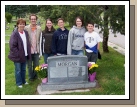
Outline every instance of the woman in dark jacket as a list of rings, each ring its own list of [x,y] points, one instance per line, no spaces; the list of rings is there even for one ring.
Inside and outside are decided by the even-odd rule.
[[[51,53],[51,49],[52,37],[55,30],[55,28],[53,26],[51,19],[47,19],[46,21],[45,30],[42,31],[42,36],[40,40],[41,48],[41,56],[42,54],[44,58],[44,62],[47,63],[47,58],[54,55]]]
[[[28,84],[25,79],[26,71],[26,62],[28,57],[28,59],[31,58],[31,53],[29,40],[28,36],[28,32],[24,30],[25,24],[26,26],[26,21],[22,19],[18,19],[16,25],[17,25],[17,29],[14,31],[13,32],[10,38],[9,47],[10,45],[10,52],[8,56],[9,59],[14,62],[15,68],[15,73],[16,85],[20,88],[22,88],[22,84]]]

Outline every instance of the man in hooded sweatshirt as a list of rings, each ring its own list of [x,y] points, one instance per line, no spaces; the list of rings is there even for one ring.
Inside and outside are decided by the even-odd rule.
[[[67,55],[67,46],[68,36],[69,30],[67,30],[64,26],[64,19],[62,18],[60,18],[56,21],[58,21],[58,25],[59,27],[54,33],[52,39],[52,44],[51,48],[52,54],[59,56],[60,55]]]
[[[76,22],[76,26],[74,26],[70,29],[68,37],[67,52],[68,55],[84,55],[84,35],[86,31],[85,27],[83,25],[83,21],[81,17],[77,17],[75,21]]]

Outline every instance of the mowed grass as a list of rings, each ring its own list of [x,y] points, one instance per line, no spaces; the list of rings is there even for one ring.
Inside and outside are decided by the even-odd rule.
[[[29,83],[29,85],[24,85],[22,89],[18,88],[15,83],[15,78],[14,71],[15,73],[14,67],[15,69],[14,64],[14,63],[8,59],[9,49],[9,45],[7,42],[5,45],[5,94],[8,95],[32,95],[36,93],[36,90],[37,86],[41,81],[39,79],[33,82],[30,82],[28,80],[28,71],[26,71],[26,81],[28,81]],[[44,61],[43,58],[41,58],[40,63],[41,65]]]
[[[94,88],[92,89],[88,92],[80,92],[66,93],[54,94],[57,95],[124,95],[125,93],[125,69],[123,65],[125,62],[125,56],[124,56],[117,52],[113,49],[109,47],[109,53],[103,53],[102,47],[102,43],[101,42],[100,50],[101,56],[102,54],[102,59],[97,61],[97,63],[99,66],[97,70],[96,69],[97,74],[96,78],[98,82],[99,86],[98,88]],[[5,43],[5,94],[8,95],[35,95],[37,91],[37,87],[41,82],[42,81],[38,79],[33,82],[30,82],[28,80],[28,70],[26,67],[26,81],[28,81],[29,83],[28,85],[24,85],[22,89],[18,88],[15,83],[14,69],[14,63],[8,59],[9,49],[9,44],[7,43]],[[5,34],[7,35],[11,35],[12,31],[13,31],[13,27],[16,23],[16,21],[11,21],[13,22],[7,25],[11,27],[10,28],[9,30],[5,30]],[[45,22],[43,19],[42,22],[43,23],[41,26],[42,30],[44,30],[45,26]],[[70,29],[69,24],[67,23],[65,23],[65,27],[68,29]],[[10,36],[6,36],[5,35],[5,39],[7,42],[10,38]],[[40,62],[40,64],[44,63],[44,61],[43,57],[41,57]],[[57,29],[59,27],[57,26],[53,26]],[[27,24],[29,24],[29,20],[27,20]]]
[[[10,36],[5,36],[5,40],[8,41],[10,40]]]
[[[102,55],[102,59],[97,61],[97,63],[99,66],[97,70],[96,69],[97,75],[97,77],[96,78],[99,84],[99,86],[100,87],[91,89],[91,91],[87,92],[80,92],[66,93],[54,94],[57,95],[124,95],[125,93],[125,69],[123,65],[125,63],[125,59],[123,55],[120,54],[111,48],[109,46],[109,53],[103,53],[102,48],[102,44],[101,47],[100,51]],[[5,62],[6,67],[5,68],[5,94],[8,95],[35,95],[37,91],[37,87],[41,82],[42,81],[38,79],[33,82],[29,82],[28,79],[28,70],[26,73],[26,79],[29,83],[29,85],[24,85],[22,89],[18,88],[15,83],[14,70],[14,66],[13,62],[10,61],[7,56],[8,56],[9,50],[9,44],[6,43],[5,46]],[[44,63],[43,57],[41,57],[40,64]]]
[[[125,93],[125,69],[123,65],[124,65],[125,61],[125,56],[122,55],[114,50],[110,47],[109,46],[109,51],[111,52],[107,53],[103,53],[102,49],[102,45],[101,43],[101,47],[100,51],[102,56],[102,59],[100,60],[98,59],[97,63],[99,66],[97,70],[96,69],[97,74],[96,78],[99,84],[99,87],[97,88],[90,89],[92,90],[88,92],[81,92],[67,93],[63,93],[62,95],[124,95]],[[56,95],[60,95],[60,94],[54,94]]]

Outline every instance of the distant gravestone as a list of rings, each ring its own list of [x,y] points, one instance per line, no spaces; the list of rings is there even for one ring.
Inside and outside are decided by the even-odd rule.
[[[96,81],[92,82],[89,82],[88,79],[88,71],[87,62],[87,58],[86,56],[70,55],[65,55],[63,56],[57,56],[49,57],[48,60],[48,82],[45,84],[41,83],[41,91],[52,90],[62,90],[71,89],[86,88],[95,87],[96,85]]]

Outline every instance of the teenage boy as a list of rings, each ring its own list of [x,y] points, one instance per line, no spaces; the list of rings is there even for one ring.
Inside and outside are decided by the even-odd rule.
[[[86,52],[85,50],[86,55],[88,58],[88,62],[95,62],[95,64],[98,58],[99,43],[100,41],[101,43],[101,39],[98,33],[94,31],[94,23],[93,22],[89,22],[88,24],[87,22],[87,30],[88,30],[84,35],[85,46]]]
[[[31,58],[32,59],[28,60],[28,68],[29,76],[29,80],[32,81],[37,78],[37,75],[35,71],[35,67],[38,66],[39,66],[39,58],[40,48],[40,44],[39,46],[41,33],[42,32],[41,27],[36,24],[37,19],[38,19],[36,15],[35,14],[31,14],[29,18],[30,20],[30,25],[26,26],[25,27],[24,29],[28,31],[29,36],[29,40],[31,44]]]
[[[68,36],[69,30],[67,30],[64,26],[64,19],[62,18],[60,18],[57,20],[59,28],[54,32],[52,39],[52,44],[51,49],[53,54],[58,56],[61,55],[67,55],[67,46]]]

